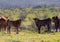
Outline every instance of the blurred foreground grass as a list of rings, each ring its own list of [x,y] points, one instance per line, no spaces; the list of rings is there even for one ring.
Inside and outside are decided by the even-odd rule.
[[[60,42],[60,32],[54,33],[49,33],[39,34],[36,32],[24,30],[25,31],[20,31],[19,34],[15,34],[15,32],[13,32],[10,34],[0,32],[0,42]]]

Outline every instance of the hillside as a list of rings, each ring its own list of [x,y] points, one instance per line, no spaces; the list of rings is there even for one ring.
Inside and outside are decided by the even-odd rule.
[[[0,0],[0,7],[1,9],[8,8],[20,8],[29,7],[33,7],[41,5],[41,6],[44,5],[50,6],[54,4],[56,6],[60,6],[60,0]]]

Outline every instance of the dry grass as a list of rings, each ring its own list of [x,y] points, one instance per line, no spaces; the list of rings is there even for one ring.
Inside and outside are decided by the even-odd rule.
[[[0,31],[0,42],[60,42],[60,32],[56,33],[51,33],[39,34],[37,32],[27,31],[22,31],[18,34],[15,34],[15,32],[10,33],[12,34],[1,33]]]

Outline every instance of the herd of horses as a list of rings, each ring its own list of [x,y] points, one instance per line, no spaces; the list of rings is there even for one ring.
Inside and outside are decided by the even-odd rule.
[[[7,19],[9,18],[5,16],[0,16],[0,31],[8,31],[6,32],[10,34],[11,32],[11,30],[10,30],[12,26],[14,26],[16,30],[16,34],[19,34],[19,28],[21,24],[22,19],[14,20]],[[38,33],[40,33],[41,27],[42,26],[47,26],[48,32],[51,32],[51,23],[52,21],[55,25],[56,32],[58,32],[58,29],[60,29],[59,27],[60,25],[60,20],[57,16],[53,16],[55,17],[52,17],[52,19],[50,18],[46,18],[48,19],[41,20],[37,18],[33,18],[34,21],[38,29]]]

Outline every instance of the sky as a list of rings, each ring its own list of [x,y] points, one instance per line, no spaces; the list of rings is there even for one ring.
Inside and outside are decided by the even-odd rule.
[[[44,4],[49,5],[55,4],[56,5],[60,5],[60,0],[0,0],[0,8],[8,8],[21,7],[29,7],[27,6],[32,7],[40,5],[46,5]]]

